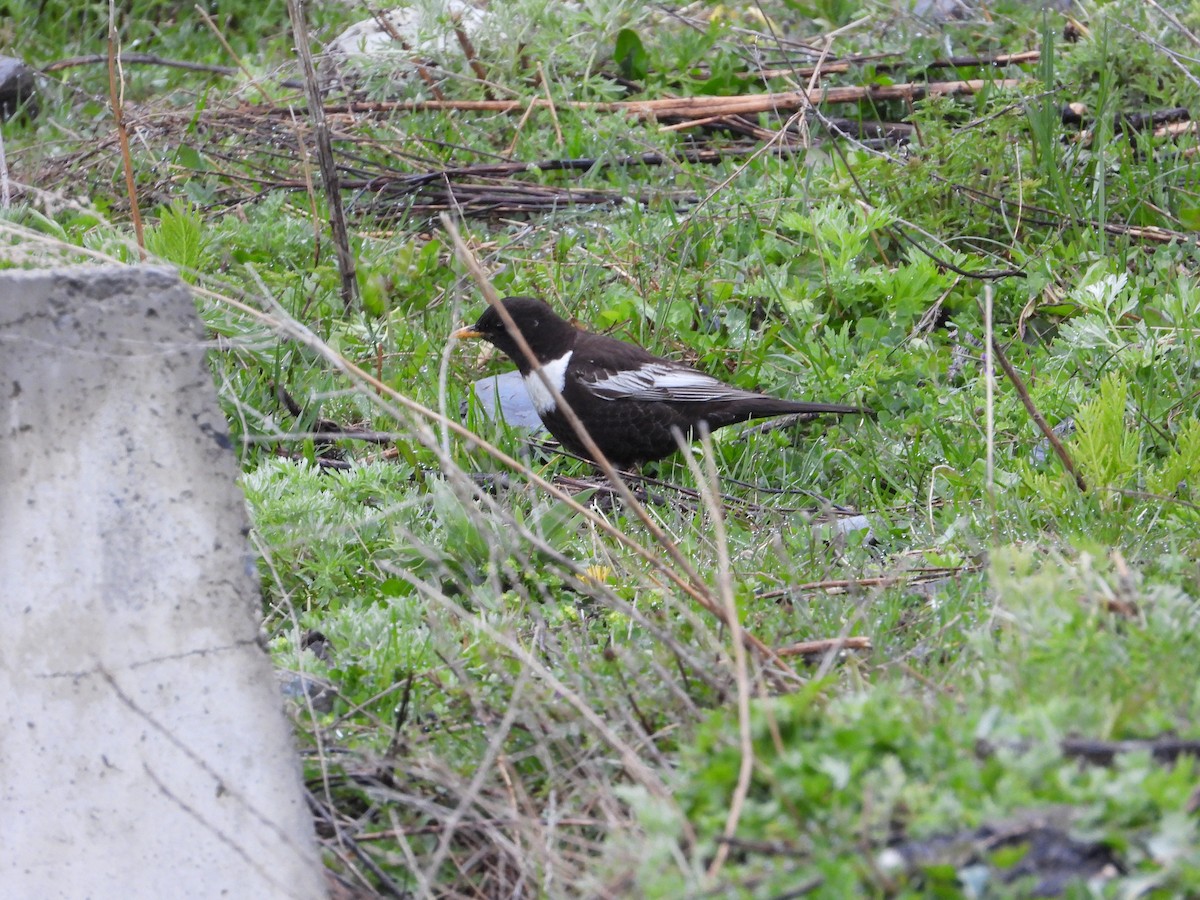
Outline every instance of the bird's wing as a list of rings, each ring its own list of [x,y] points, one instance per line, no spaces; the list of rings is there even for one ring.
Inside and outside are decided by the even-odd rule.
[[[754,395],[728,385],[713,377],[686,367],[651,361],[632,368],[597,372],[593,377],[585,379],[585,386],[599,398],[607,400],[627,400],[673,402],[706,402],[732,400]]]

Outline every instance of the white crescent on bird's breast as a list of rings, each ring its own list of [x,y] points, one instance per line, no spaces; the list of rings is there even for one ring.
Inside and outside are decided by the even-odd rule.
[[[537,372],[532,371],[522,377],[533,408],[541,415],[553,412],[556,407],[556,401]],[[574,351],[568,351],[565,355],[557,359],[546,362],[541,365],[541,370],[561,395],[564,389],[566,372]]]

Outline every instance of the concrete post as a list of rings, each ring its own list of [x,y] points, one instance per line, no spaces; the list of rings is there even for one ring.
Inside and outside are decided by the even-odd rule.
[[[324,886],[287,722],[269,660],[259,643],[259,593],[236,468],[204,355],[205,333],[188,292],[173,272],[159,267],[103,267],[0,272],[0,723],[0,895],[32,898],[317,898]]]

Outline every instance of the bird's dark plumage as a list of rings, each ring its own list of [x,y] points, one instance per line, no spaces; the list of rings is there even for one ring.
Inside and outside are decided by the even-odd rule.
[[[616,465],[623,468],[663,458],[679,449],[672,428],[691,438],[705,421],[711,430],[751,419],[798,413],[854,414],[867,412],[857,406],[784,400],[736,388],[683,364],[656,357],[640,347],[607,336],[581,331],[559,316],[545,302],[529,297],[512,297],[501,301],[552,383],[580,419],[601,451]],[[488,307],[475,324],[455,332],[455,338],[481,338],[495,345],[518,366],[537,412],[550,433],[570,451],[588,457],[587,450],[493,307]]]

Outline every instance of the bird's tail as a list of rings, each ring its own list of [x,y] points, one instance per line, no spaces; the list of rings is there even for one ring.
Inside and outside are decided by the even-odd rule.
[[[820,414],[853,415],[858,414],[870,416],[875,415],[870,408],[858,406],[818,402],[800,401],[794,401],[771,398],[763,398],[764,402],[756,405],[754,417],[795,414]]]

